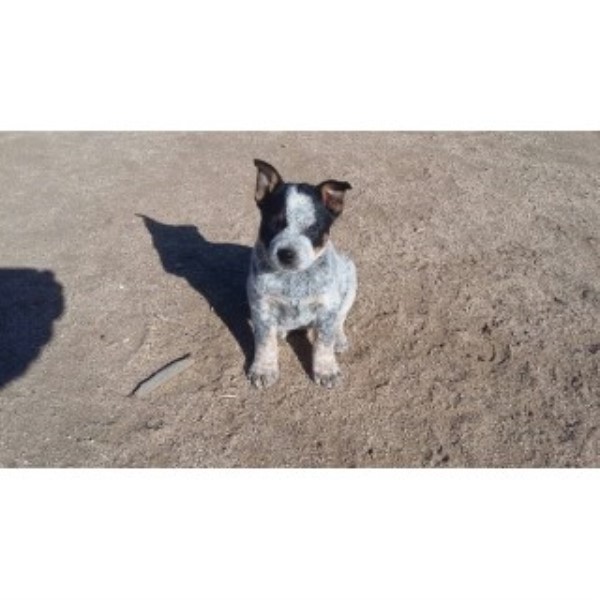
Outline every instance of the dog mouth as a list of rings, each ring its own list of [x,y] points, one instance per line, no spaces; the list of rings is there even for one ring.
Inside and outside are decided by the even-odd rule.
[[[283,272],[292,273],[305,271],[312,265],[312,261],[309,262],[298,259],[290,260],[281,260],[276,256],[273,261],[274,264],[277,269]]]

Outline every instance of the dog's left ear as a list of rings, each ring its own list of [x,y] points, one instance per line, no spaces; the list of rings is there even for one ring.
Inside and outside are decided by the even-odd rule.
[[[339,216],[343,211],[345,192],[353,188],[351,186],[347,181],[326,180],[317,186],[323,202],[329,211],[335,216]]]

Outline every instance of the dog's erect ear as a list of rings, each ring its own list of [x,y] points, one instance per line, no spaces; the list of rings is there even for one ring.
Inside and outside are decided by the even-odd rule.
[[[347,182],[332,180],[326,180],[317,186],[323,202],[329,211],[335,216],[339,216],[343,210],[345,191],[352,189],[351,185]]]
[[[279,184],[283,182],[281,177],[275,168],[269,164],[259,159],[255,159],[254,163],[258,170],[255,194],[255,199],[257,203],[260,203],[268,193],[272,192]]]

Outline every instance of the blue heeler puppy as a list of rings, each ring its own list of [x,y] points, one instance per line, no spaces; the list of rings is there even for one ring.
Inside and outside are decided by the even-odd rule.
[[[254,361],[249,371],[249,378],[255,386],[265,388],[273,384],[279,377],[277,336],[283,337],[293,329],[313,329],[313,374],[315,382],[331,388],[339,381],[340,373],[335,354],[346,349],[348,344],[343,327],[346,316],[355,299],[357,283],[355,266],[351,260],[337,252],[329,238],[330,228],[343,209],[345,192],[352,188],[348,182],[328,180],[316,186],[302,183],[285,183],[274,167],[260,160],[254,160],[258,171],[255,198],[261,213],[261,221],[258,239],[253,250],[247,289],[255,340],[255,352]]]

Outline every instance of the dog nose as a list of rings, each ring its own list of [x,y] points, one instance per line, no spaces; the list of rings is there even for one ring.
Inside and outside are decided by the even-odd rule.
[[[284,265],[291,265],[294,261],[296,257],[295,251],[289,248],[282,248],[277,251],[277,256],[280,262]]]

